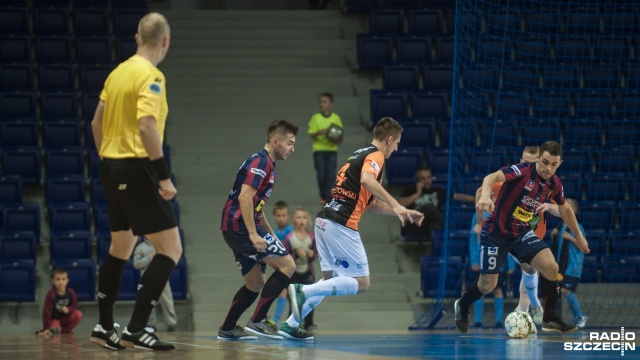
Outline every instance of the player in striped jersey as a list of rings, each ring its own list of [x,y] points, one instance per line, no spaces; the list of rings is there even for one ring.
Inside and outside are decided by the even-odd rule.
[[[366,291],[370,284],[368,259],[358,229],[358,224],[363,213],[369,208],[378,213],[398,217],[403,225],[405,221],[420,225],[424,216],[421,212],[405,208],[381,186],[384,163],[398,147],[403,129],[397,121],[389,117],[379,120],[373,130],[373,140],[370,146],[356,150],[338,172],[331,199],[316,216],[315,225],[315,233],[320,262],[324,280],[311,285],[293,284],[289,286],[289,295],[291,299],[292,315],[281,325],[279,333],[289,338],[307,314],[319,304],[325,296],[355,295]]]
[[[562,219],[577,236],[578,247],[585,253],[589,252],[588,243],[579,229],[575,215],[565,201],[561,181],[555,173],[561,162],[562,148],[560,144],[554,141],[548,141],[540,146],[540,159],[535,164],[527,163],[505,167],[485,177],[483,181],[482,193],[476,207],[481,211],[491,211],[491,215],[483,223],[481,235],[481,272],[479,282],[468,287],[462,298],[455,302],[455,322],[458,329],[466,334],[469,325],[468,318],[469,306],[486,294],[491,292],[496,285],[499,271],[508,253],[512,254],[522,263],[527,263],[541,273],[540,284],[547,294],[543,317],[542,331],[569,332],[577,330],[575,326],[566,323],[554,313],[558,298],[557,283],[558,266],[550,250],[533,231],[531,222],[539,220],[539,211],[545,207],[545,202],[550,199],[555,201]],[[494,205],[490,197],[491,189],[496,182],[503,182]]]

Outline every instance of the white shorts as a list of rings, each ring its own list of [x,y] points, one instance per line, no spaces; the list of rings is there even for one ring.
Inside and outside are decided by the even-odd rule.
[[[359,232],[338,224],[330,220],[320,218],[316,218],[315,223],[315,235],[317,248],[319,253],[318,257],[322,271],[332,271],[337,275],[353,277],[369,276],[370,275],[367,257]]]

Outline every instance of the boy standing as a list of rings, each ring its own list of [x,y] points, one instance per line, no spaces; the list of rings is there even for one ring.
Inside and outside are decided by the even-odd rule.
[[[337,164],[337,154],[338,146],[341,142],[335,143],[330,141],[326,136],[328,128],[333,124],[342,127],[341,118],[336,114],[332,112],[333,106],[333,95],[327,92],[323,92],[318,96],[318,101],[320,112],[313,115],[309,122],[307,132],[313,141],[312,149],[314,158],[314,164],[316,171],[321,200],[323,205],[331,199],[331,190],[335,181],[335,172]]]
[[[46,295],[42,314],[43,328],[37,332],[40,335],[48,335],[60,333],[71,333],[83,317],[83,313],[76,309],[78,300],[75,291],[67,286],[69,281],[67,269],[62,268],[58,268],[53,270],[51,277],[51,282],[53,287]]]

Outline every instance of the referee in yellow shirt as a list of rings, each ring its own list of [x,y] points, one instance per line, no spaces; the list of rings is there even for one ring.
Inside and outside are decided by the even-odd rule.
[[[163,156],[162,143],[168,108],[166,98],[166,82],[163,73],[155,67],[166,57],[170,41],[170,27],[165,17],[158,13],[148,13],[140,21],[136,37],[137,53],[119,65],[106,79],[91,126],[101,160],[101,178],[107,200],[112,240],[108,255],[99,271],[98,290],[99,320],[91,335],[90,341],[107,349],[118,350],[130,347],[154,350],[173,350],[175,345],[159,340],[151,328],[146,328],[148,319],[182,253],[176,218],[170,200],[175,196],[177,191],[170,178],[170,174]],[[141,279],[131,320],[122,332],[121,340],[114,326],[113,309],[119,290],[124,266],[131,255],[139,235],[144,235],[153,245],[157,252]]]

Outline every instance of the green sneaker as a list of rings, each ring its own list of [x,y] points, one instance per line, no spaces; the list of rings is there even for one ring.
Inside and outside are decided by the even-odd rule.
[[[301,315],[303,306],[306,300],[306,297],[302,291],[302,284],[290,284],[288,288],[288,294],[290,298],[291,302],[291,308],[295,319],[298,323],[302,323],[302,319]]]
[[[314,336],[306,332],[303,328],[299,327],[294,327],[290,326],[287,322],[283,322],[280,326],[278,333],[284,337],[284,338],[296,340],[314,340]]]

